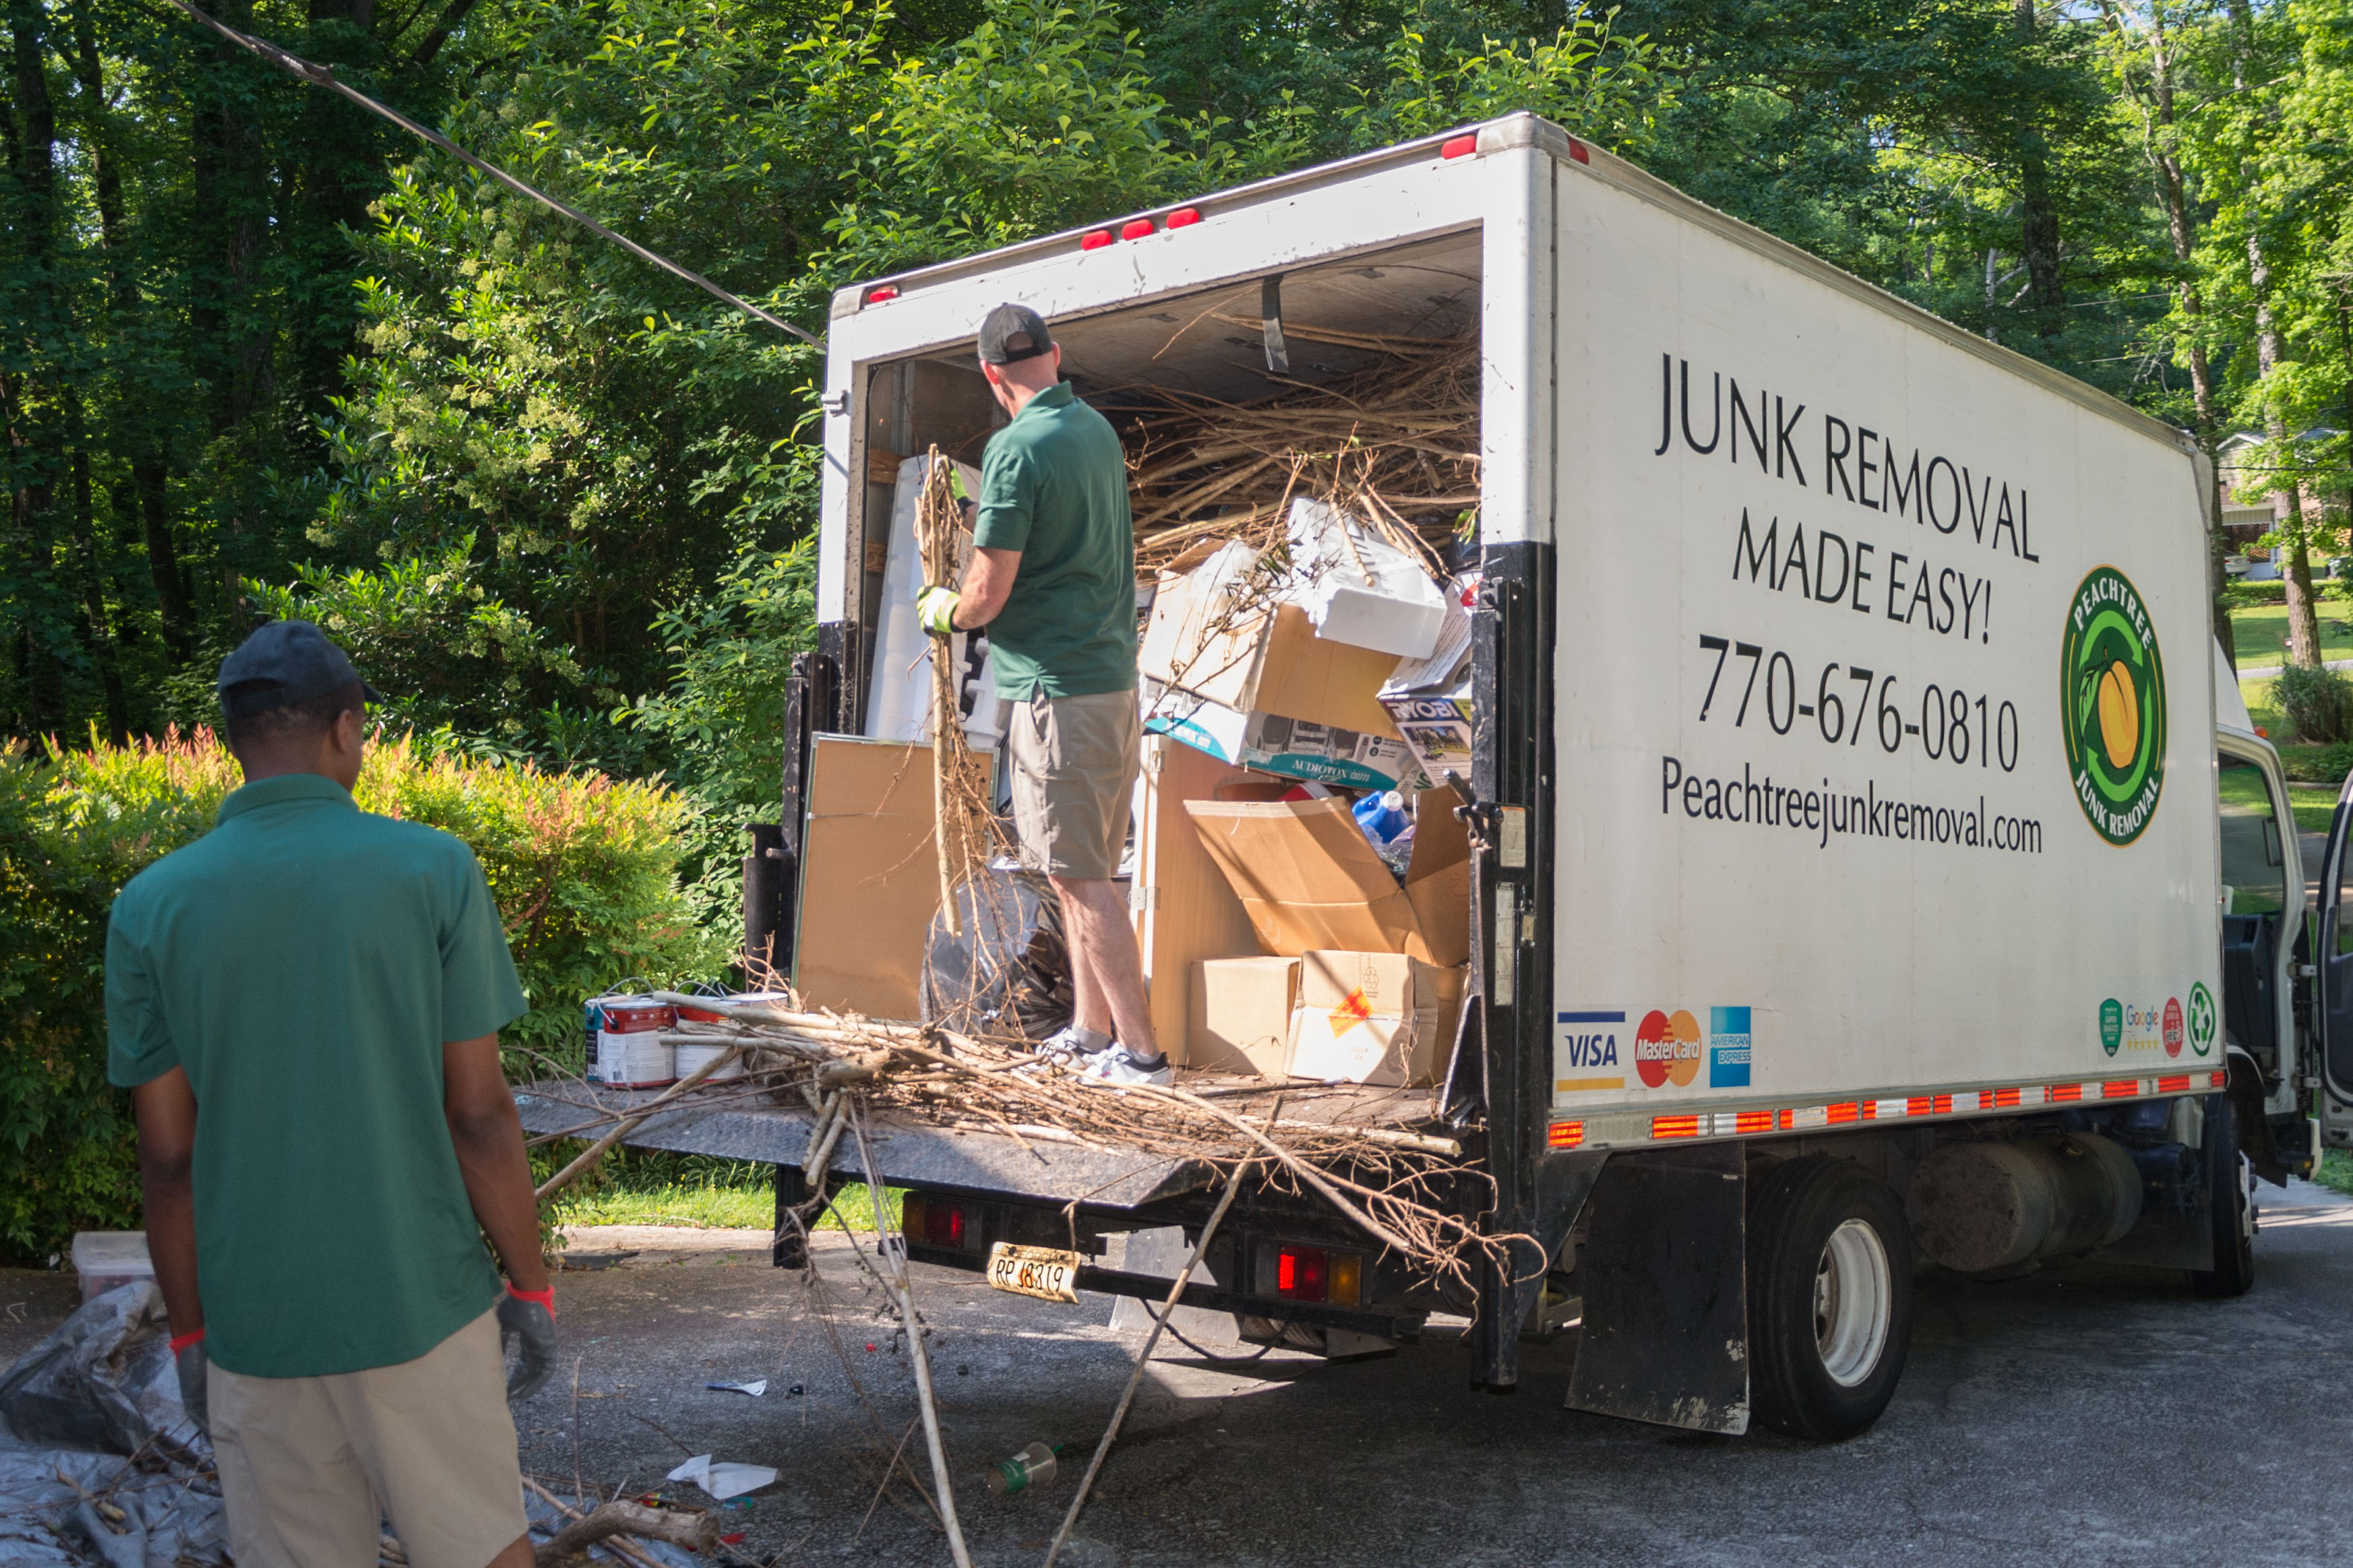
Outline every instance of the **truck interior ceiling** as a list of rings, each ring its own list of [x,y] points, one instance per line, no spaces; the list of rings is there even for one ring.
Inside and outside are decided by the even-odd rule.
[[[1348,390],[1369,378],[1410,377],[1418,366],[1458,372],[1467,363],[1469,396],[1476,399],[1475,357],[1455,361],[1446,349],[1475,342],[1480,322],[1482,235],[1470,229],[1188,292],[1158,296],[1117,310],[1054,322],[1067,379],[1121,429],[1132,468],[1153,445],[1152,422],[1178,411],[1198,413],[1212,403],[1250,409],[1293,399],[1330,404],[1330,389]],[[883,574],[897,463],[936,444],[946,457],[977,467],[991,432],[1005,424],[965,342],[934,353],[870,366],[864,403],[865,477],[852,526],[863,571],[858,616],[870,655],[884,597]],[[1250,510],[1248,502],[1212,497],[1155,518],[1139,504],[1140,569],[1146,577],[1166,552],[1147,548],[1155,532]],[[1324,420],[1297,443],[1304,450],[1324,440]],[[1427,537],[1440,521],[1426,515],[1410,519]],[[1345,430],[1324,444],[1334,452],[1346,444]]]

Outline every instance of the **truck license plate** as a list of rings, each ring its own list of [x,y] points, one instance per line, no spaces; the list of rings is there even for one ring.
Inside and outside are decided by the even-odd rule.
[[[999,1242],[993,1244],[987,1270],[987,1284],[998,1289],[1041,1299],[1076,1304],[1075,1279],[1083,1260],[1077,1252]]]

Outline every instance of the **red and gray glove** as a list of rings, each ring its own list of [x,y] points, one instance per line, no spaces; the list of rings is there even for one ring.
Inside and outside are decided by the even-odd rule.
[[[183,1405],[189,1417],[208,1439],[211,1436],[207,1405],[207,1378],[208,1358],[203,1343],[206,1331],[202,1329],[170,1339]]]
[[[542,1386],[553,1371],[556,1347],[553,1288],[526,1292],[510,1284],[496,1310],[503,1347],[510,1337],[519,1342],[518,1362],[508,1379],[507,1394],[512,1399],[527,1397]]]

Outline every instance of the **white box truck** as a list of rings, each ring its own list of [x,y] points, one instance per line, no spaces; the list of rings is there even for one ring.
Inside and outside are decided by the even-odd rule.
[[[1572,1406],[1700,1429],[1852,1436],[1879,1415],[1903,1370],[1916,1263],[1989,1279],[2089,1256],[2189,1273],[2208,1293],[2243,1291],[2252,1279],[2250,1165],[2280,1181],[2316,1157],[2316,1102],[2353,1099],[2353,1014],[2312,994],[2314,951],[2338,982],[2339,831],[2316,931],[2278,758],[2248,722],[2210,637],[2200,461],[2177,431],[1714,211],[1537,118],[1520,116],[841,291],[834,302],[826,374],[818,650],[796,669],[786,820],[771,873],[797,876],[811,732],[859,733],[875,669],[892,463],[932,444],[973,459],[993,420],[972,347],[989,306],[1020,300],[1052,322],[1082,395],[1172,388],[1248,401],[1355,369],[1348,335],[1477,336],[1482,366],[1472,730],[1469,998],[1427,1121],[1456,1130],[1494,1185],[1461,1200],[1490,1231],[1535,1238],[1471,1300],[1438,1300],[1367,1253],[1356,1300],[1303,1300],[1266,1271],[1282,1247],[1366,1247],[1335,1218],[1270,1192],[1242,1205],[1195,1305],[1335,1353],[1410,1339],[1432,1310],[1467,1313],[1474,1386],[1513,1388],[1520,1335],[1580,1309]],[[977,1268],[992,1239],[1069,1241],[1202,1220],[1206,1174],[1063,1145],[997,1159],[976,1140],[899,1131],[881,1152],[885,1174],[958,1218],[910,1237],[916,1257]],[[670,1145],[777,1159],[780,1205],[799,1199],[800,1121],[777,1111],[768,1131],[672,1132]],[[751,912],[754,934],[856,922],[851,901]],[[1081,1286],[1132,1294],[1164,1288],[1136,1270],[1090,1266]],[[1286,381],[1268,368],[1290,323]]]

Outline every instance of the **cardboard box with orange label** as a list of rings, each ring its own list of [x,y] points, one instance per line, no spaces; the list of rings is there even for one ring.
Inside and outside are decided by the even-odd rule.
[[[1463,968],[1439,968],[1401,953],[1311,950],[1299,960],[1298,997],[1292,1013],[1288,1068],[1290,1076],[1380,1086],[1419,1087],[1435,1081],[1441,1053],[1451,1040],[1462,1002],[1466,973]]]

